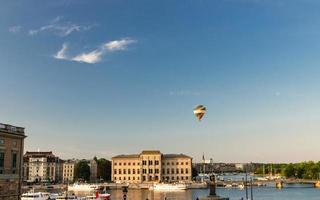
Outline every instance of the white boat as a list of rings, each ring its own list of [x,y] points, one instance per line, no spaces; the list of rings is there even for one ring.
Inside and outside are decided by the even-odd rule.
[[[240,184],[237,186],[239,190],[243,190],[244,189],[244,185],[242,184]]]
[[[111,195],[111,194],[106,193],[102,193],[96,192],[96,193],[95,197],[94,195],[90,196],[86,196],[85,199],[86,200],[109,200],[109,199]]]
[[[97,185],[89,184],[80,184],[76,183],[72,185],[68,185],[68,191],[93,191],[98,189],[98,186]]]
[[[232,184],[228,184],[224,186],[226,187],[224,188],[232,188]]]
[[[148,189],[153,189],[155,191],[177,191],[186,190],[188,185],[179,183],[175,184],[171,184],[161,183],[158,184],[159,183],[155,184],[151,187]]]
[[[83,198],[78,198],[77,196],[73,195],[60,195],[62,196],[58,196],[54,199],[57,200],[80,200]]]
[[[22,194],[21,199],[22,200],[48,200],[49,196],[50,198],[50,193],[42,192],[30,192]]]

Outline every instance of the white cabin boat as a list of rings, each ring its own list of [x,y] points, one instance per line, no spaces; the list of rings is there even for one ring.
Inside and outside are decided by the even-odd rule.
[[[148,189],[151,189],[155,191],[178,191],[185,190],[187,189],[187,185],[185,184],[180,183],[174,184],[158,183],[160,184],[156,183],[158,184],[154,184],[154,185]]]
[[[50,193],[42,192],[30,192],[22,194],[21,199],[22,200],[46,200],[50,197]]]
[[[68,185],[68,191],[77,191],[75,192],[82,191],[87,191],[85,192],[93,191],[98,189],[98,186],[93,184],[80,184],[76,183],[72,185]]]

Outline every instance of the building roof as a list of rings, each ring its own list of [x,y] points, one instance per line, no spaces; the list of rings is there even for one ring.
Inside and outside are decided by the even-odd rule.
[[[139,158],[140,155],[138,154],[130,154],[126,155],[119,155],[112,157],[112,159],[117,158]]]
[[[142,154],[160,154],[162,153],[158,150],[145,150],[140,153]]]
[[[24,156],[25,157],[55,157],[55,156],[52,152],[52,151],[45,152],[41,152],[35,151],[37,152],[31,152],[27,151]]]
[[[26,129],[22,127],[19,127],[7,124],[1,123],[0,124],[0,132],[11,134],[15,135],[22,136],[26,137],[25,134],[24,130]]]
[[[193,158],[184,154],[163,154],[163,157],[166,158]]]

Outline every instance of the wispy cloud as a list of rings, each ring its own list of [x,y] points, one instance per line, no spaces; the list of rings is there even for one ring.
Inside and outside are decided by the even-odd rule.
[[[22,27],[23,26],[13,26],[9,27],[8,31],[12,33],[17,33],[21,31]]]
[[[74,32],[86,31],[89,30],[95,26],[97,25],[95,24],[86,26],[82,25],[75,24],[70,22],[62,22],[63,17],[59,16],[54,19],[48,24],[36,29],[31,29],[28,31],[29,35],[35,35],[39,34],[43,32],[50,32],[60,36],[63,37],[67,36]]]
[[[130,38],[126,38],[124,39],[111,41],[104,43],[97,48],[89,52],[83,52],[71,57],[66,56],[66,52],[68,47],[67,44],[64,43],[62,47],[53,57],[57,59],[64,60],[66,60],[78,62],[92,64],[100,62],[105,54],[117,51],[122,51],[127,49],[130,44],[137,42],[136,40],[128,39]]]
[[[68,47],[66,43],[64,43],[62,47],[54,56],[54,58],[59,59],[67,59],[66,52]]]

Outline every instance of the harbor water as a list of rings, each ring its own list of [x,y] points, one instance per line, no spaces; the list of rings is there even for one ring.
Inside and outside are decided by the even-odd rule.
[[[281,189],[277,189],[274,187],[257,187],[253,189],[253,199],[258,200],[320,200],[320,189],[318,189],[302,185],[297,184]],[[194,200],[198,197],[206,196],[210,191],[206,189],[192,189],[184,191],[176,192],[156,192],[148,190],[135,190],[133,189],[128,192],[127,196],[127,200],[164,200],[166,197],[166,200]],[[228,197],[232,200],[239,200],[243,197],[245,200],[245,190],[240,190],[235,188],[229,189],[222,188],[218,188],[217,192],[219,196]],[[109,193],[111,193],[112,200],[123,200],[123,194],[121,190],[110,190]],[[250,197],[250,190],[248,190],[249,199]]]

